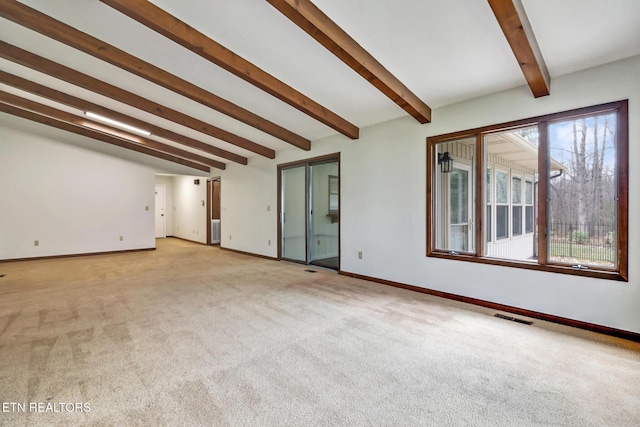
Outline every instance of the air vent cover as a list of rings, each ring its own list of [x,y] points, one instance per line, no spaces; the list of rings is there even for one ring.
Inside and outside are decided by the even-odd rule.
[[[516,318],[502,314],[498,313],[497,313],[493,316],[503,319],[527,325],[530,325],[534,322],[526,320],[517,318]]]

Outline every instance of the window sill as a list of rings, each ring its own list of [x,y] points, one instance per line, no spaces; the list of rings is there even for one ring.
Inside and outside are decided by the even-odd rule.
[[[587,277],[602,279],[628,282],[628,277],[624,277],[620,272],[612,270],[594,269],[583,270],[574,268],[568,265],[550,264],[543,265],[533,262],[499,259],[495,258],[479,257],[472,254],[451,254],[447,252],[434,251],[427,254],[427,257],[446,259],[457,261],[473,262],[475,263],[525,269]]]

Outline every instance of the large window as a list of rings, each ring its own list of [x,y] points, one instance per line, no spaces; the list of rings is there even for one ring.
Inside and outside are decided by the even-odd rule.
[[[427,214],[427,255],[494,264],[597,277],[627,280],[628,133],[627,124],[627,100],[555,114],[427,138],[427,192],[429,199]]]

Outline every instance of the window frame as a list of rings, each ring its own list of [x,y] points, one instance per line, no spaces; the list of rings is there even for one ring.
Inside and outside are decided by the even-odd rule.
[[[489,198],[485,198],[485,217],[480,220],[485,221],[486,232],[486,241],[487,245],[491,244],[495,244],[496,239],[494,235],[496,227],[492,223],[495,219],[495,215],[494,208],[495,204],[493,199],[495,190],[494,191],[493,185],[495,181],[495,178],[493,174],[495,170],[495,166],[492,164],[487,162],[485,170],[489,173],[486,173],[487,181],[485,182],[486,194]]]
[[[622,281],[628,281],[628,208],[629,166],[628,99],[597,105],[460,131],[428,137],[426,143],[426,256],[495,265]],[[538,126],[539,143],[538,171],[547,171],[548,137],[548,125],[553,122],[603,113],[616,113],[616,183],[618,192],[616,242],[617,252],[616,267],[607,269],[591,266],[587,269],[577,268],[571,265],[555,264],[548,259],[547,246],[547,209],[548,182],[544,179],[538,180],[537,197],[537,204],[534,193],[534,215],[537,219],[538,262],[526,262],[515,260],[490,258],[485,256],[484,235],[486,203],[485,196],[485,178],[487,163],[483,137],[490,132],[506,131],[528,126]],[[432,184],[435,180],[435,174],[440,172],[434,161],[436,157],[435,148],[437,144],[449,141],[459,140],[465,138],[476,138],[476,164],[473,169],[476,173],[475,234],[476,241],[474,253],[453,253],[436,249],[434,240],[436,199]],[[495,192],[496,178],[492,176],[492,196],[496,197]],[[523,235],[525,226],[523,217]],[[496,169],[492,167],[494,176]],[[477,202],[482,197],[482,203]]]

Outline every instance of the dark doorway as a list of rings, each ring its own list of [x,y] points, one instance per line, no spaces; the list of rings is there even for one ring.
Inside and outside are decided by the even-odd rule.
[[[221,227],[221,183],[220,178],[215,178],[207,181],[207,245],[220,245]]]

